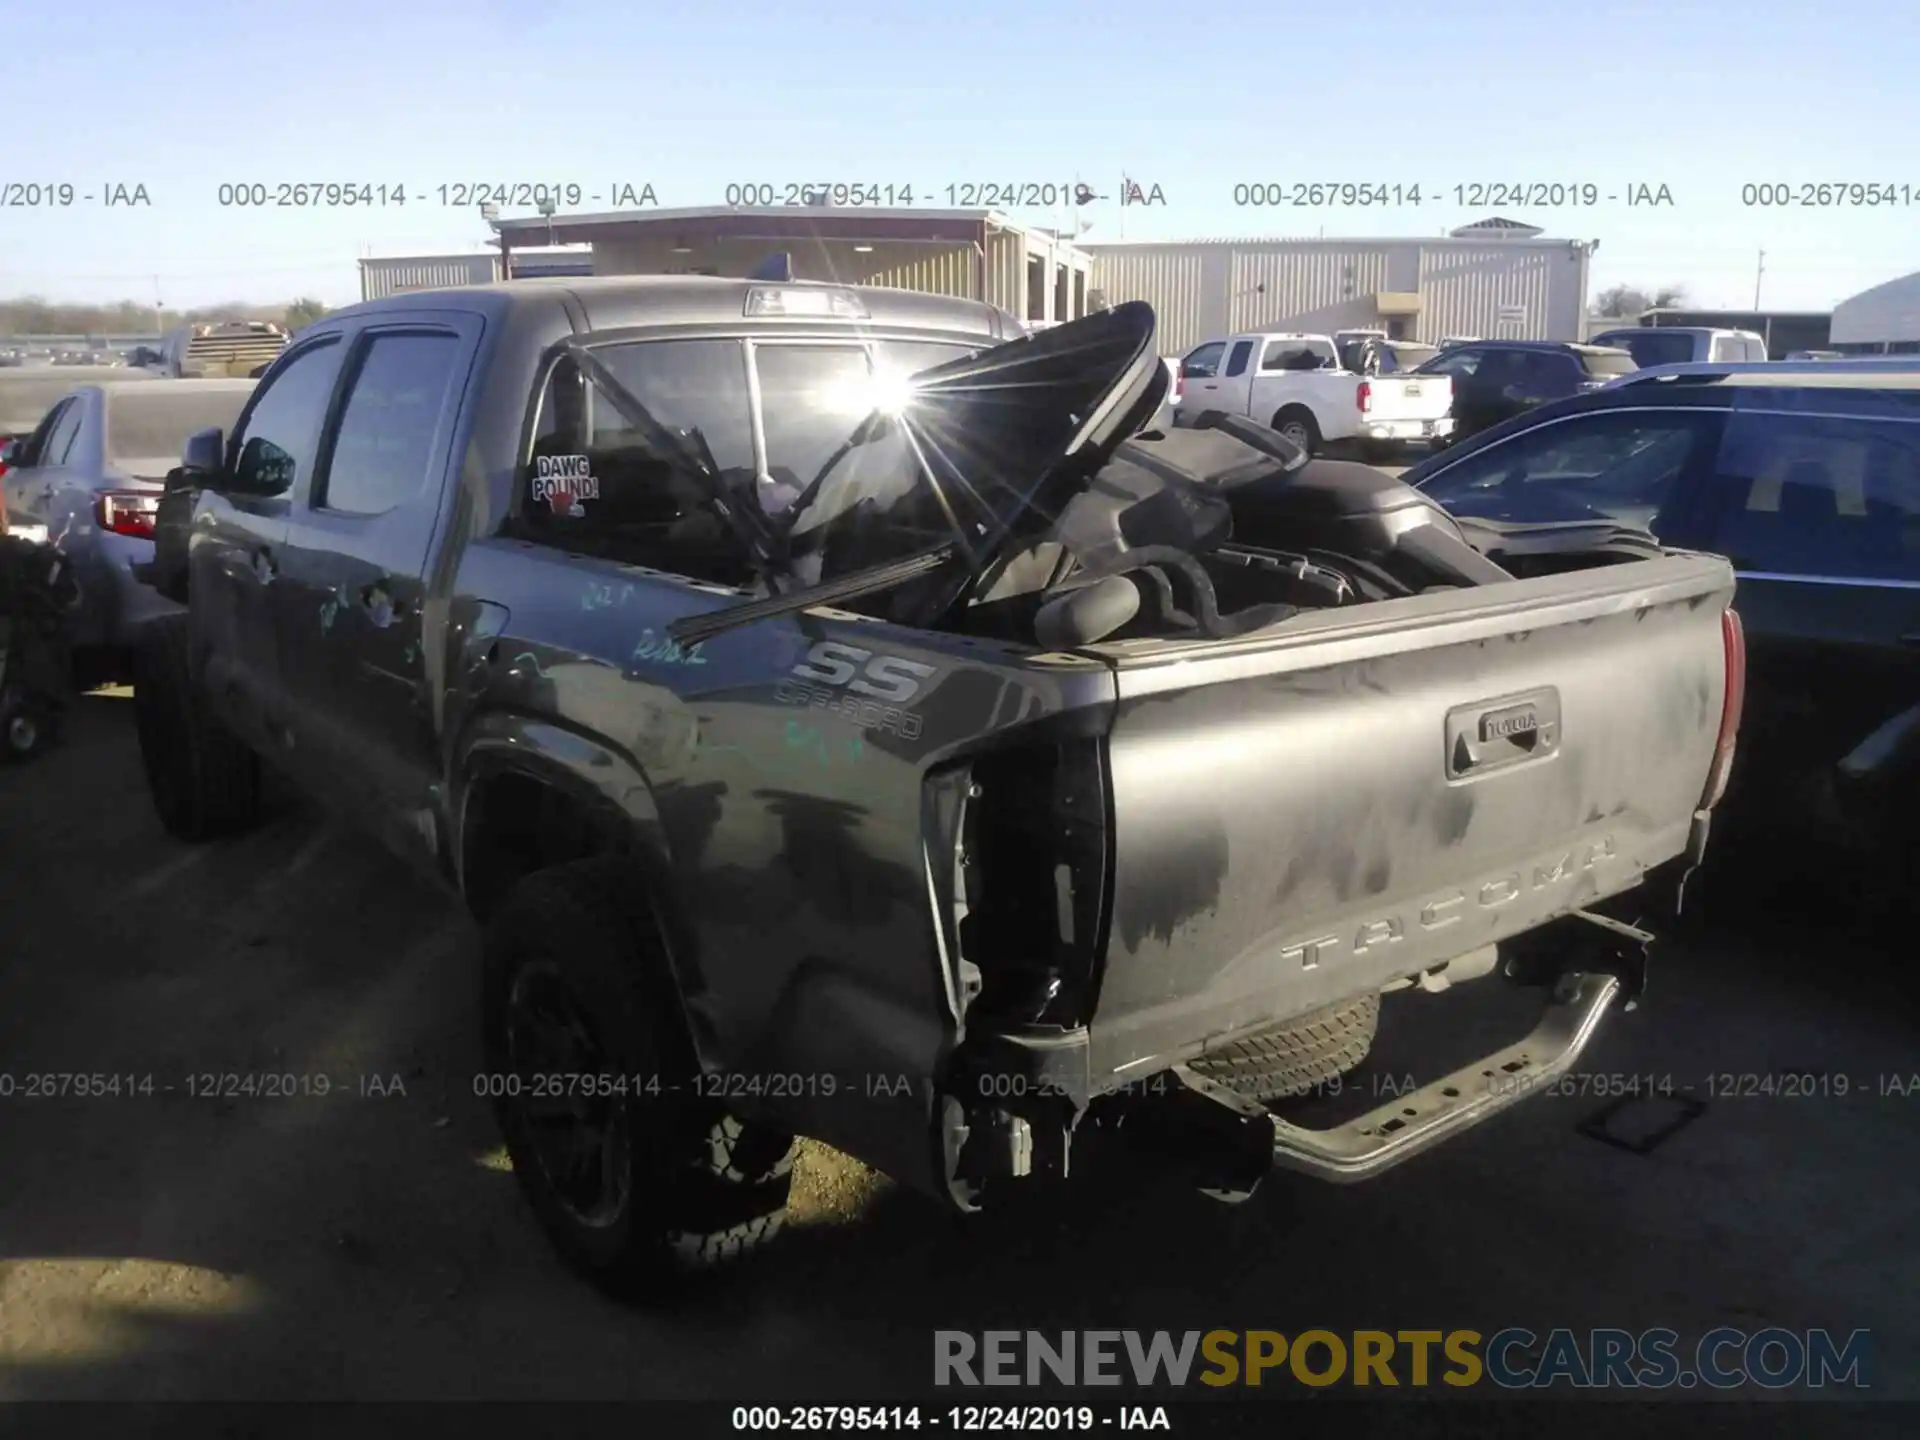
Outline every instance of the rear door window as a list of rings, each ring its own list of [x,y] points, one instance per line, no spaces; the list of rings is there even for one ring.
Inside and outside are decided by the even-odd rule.
[[[1920,421],[1879,417],[1736,410],[1715,467],[1718,516],[1712,547],[1749,574],[1860,580],[1920,581]]]
[[[637,424],[564,353],[555,361],[540,399],[530,462],[523,473],[518,521],[529,537],[667,571],[728,584],[742,583],[750,574],[745,547],[712,510],[706,485],[688,457],[709,455],[724,487],[750,496],[757,475],[745,347],[736,339],[654,341],[594,347],[593,354],[644,407],[656,426]]]
[[[1528,399],[1546,400],[1571,394],[1577,389],[1581,373],[1577,363],[1571,355],[1550,351],[1518,352],[1520,392]]]
[[[19,462],[18,469],[32,468],[49,462],[45,458],[49,450],[49,442],[54,432],[77,404],[74,399],[63,399],[56,402],[43,417],[25,443]]]
[[[1421,489],[1445,507],[1461,515],[1525,523],[1610,520],[1658,533],[1680,497],[1683,479],[1698,468],[1718,437],[1722,412],[1691,410],[1610,410],[1587,413],[1529,429],[1468,456],[1432,475]]]
[[[85,410],[83,404],[77,399],[67,403],[47,436],[44,448],[35,463],[44,466],[53,467],[65,465],[72,454],[83,423]]]
[[[1229,378],[1240,376],[1247,370],[1251,354],[1253,341],[1239,341],[1234,344],[1228,357],[1225,374]]]

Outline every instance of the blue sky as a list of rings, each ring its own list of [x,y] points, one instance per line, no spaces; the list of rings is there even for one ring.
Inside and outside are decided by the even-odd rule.
[[[1668,186],[1672,206],[1506,210],[1554,235],[1599,240],[1594,283],[1685,284],[1698,304],[1750,305],[1758,250],[1766,249],[1763,305],[1819,308],[1920,265],[1920,113],[1913,100],[1920,12],[1911,0],[1829,0],[1817,5],[1380,0],[1337,6],[1222,0],[1196,7],[1118,0],[1083,6],[986,0],[936,6],[844,0],[823,8],[744,0],[652,6],[588,0],[216,3],[96,0],[82,7],[18,4],[7,21],[8,77],[0,82],[0,183],[146,186],[150,208],[0,208],[0,295],[196,304],[314,295],[333,304],[357,299],[356,256],[475,250],[487,232],[473,212],[439,207],[434,188],[469,181],[652,185],[662,206],[718,204],[728,182],[809,180],[914,185],[920,200],[946,184],[1084,179],[1111,193],[1123,174],[1163,190],[1167,205],[1125,211],[1125,238],[1436,233],[1486,214],[1435,191],[1477,182]],[[307,180],[399,183],[427,200],[376,210],[237,210],[217,204],[221,183]],[[1420,183],[1428,203],[1395,209],[1258,210],[1233,205],[1233,186],[1246,181]],[[1742,185],[1827,181],[1907,187],[1912,203],[1891,208],[1758,208],[1742,204]],[[1121,239],[1118,208],[1093,207],[1089,240]]]

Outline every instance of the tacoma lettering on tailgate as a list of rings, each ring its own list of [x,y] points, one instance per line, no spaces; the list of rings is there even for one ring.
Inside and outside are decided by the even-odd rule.
[[[1326,935],[1284,948],[1279,955],[1283,963],[1295,963],[1308,970],[1345,955],[1359,955],[1403,939],[1407,934],[1431,932],[1459,922],[1474,911],[1499,909],[1526,894],[1569,884],[1578,876],[1617,856],[1617,847],[1611,835],[1569,850],[1551,864],[1537,863],[1528,870],[1512,869],[1472,887],[1451,889],[1414,908],[1366,920],[1344,933]]]

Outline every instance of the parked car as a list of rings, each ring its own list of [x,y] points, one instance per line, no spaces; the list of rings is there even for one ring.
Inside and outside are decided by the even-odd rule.
[[[1588,344],[1628,350],[1640,368],[1680,363],[1757,363],[1769,360],[1765,338],[1753,331],[1704,327],[1664,327],[1632,326],[1612,328],[1589,337]]]
[[[1639,367],[1626,351],[1585,345],[1540,341],[1479,341],[1446,349],[1414,371],[1414,378],[1443,377],[1452,382],[1453,443],[1536,406],[1593,388]]]
[[[1240,335],[1203,344],[1183,358],[1180,424],[1191,424],[1208,410],[1249,417],[1269,426],[1311,455],[1340,445],[1357,445],[1368,458],[1384,458],[1410,443],[1443,441],[1453,433],[1451,382],[1418,376],[1364,377],[1344,368],[1334,338],[1320,333],[1268,333]]]
[[[1726,562],[1679,553],[1526,581],[1484,560],[1438,506],[1367,466],[1315,460],[1245,417],[1144,433],[1166,390],[1151,310],[1137,301],[998,346],[1009,319],[974,300],[803,283],[644,275],[411,293],[333,311],[276,362],[234,427],[189,439],[151,573],[188,607],[143,633],[134,704],[155,809],[185,839],[237,832],[258,818],[260,755],[459,892],[482,920],[485,1066],[518,1181],[563,1256],[601,1285],[642,1291],[673,1267],[724,1260],[773,1234],[786,1206],[794,1133],[817,1136],[957,1210],[978,1210],[1059,1178],[1096,1105],[1152,1149],[1154,1170],[1239,1198],[1277,1166],[1342,1181],[1368,1178],[1499,1113],[1565,1071],[1638,980],[1648,933],[1624,923],[1700,856],[1737,725],[1739,648]],[[1426,991],[1473,980],[1538,988],[1544,1019],[1532,1035],[1329,1131],[1278,1121],[1263,1102],[1342,1073],[1372,1044],[1382,990]]]
[[[1460,517],[1574,530],[1610,521],[1647,530],[1666,546],[1724,554],[1735,565],[1748,646],[1749,696],[1737,783],[1752,815],[1815,824],[1852,851],[1911,858],[1916,834],[1915,777],[1920,774],[1920,449],[1920,356],[1905,363],[1846,361],[1679,367],[1648,371],[1514,419],[1408,471],[1405,478]]]
[[[1340,350],[1342,367],[1358,375],[1403,374],[1413,371],[1439,353],[1438,347],[1411,341],[1369,338],[1344,344]]]
[[[166,480],[188,435],[212,426],[230,426],[253,389],[251,381],[104,381],[76,388],[55,403],[29,437],[10,446],[4,484],[10,533],[52,544],[66,555],[80,590],[80,604],[69,619],[71,644],[83,663],[129,647],[140,624],[175,607],[136,579],[131,568],[151,560],[154,516]]]
[[[1483,337],[1475,336],[1449,335],[1441,338],[1437,343],[1437,348],[1445,349],[1458,345],[1478,342]]]

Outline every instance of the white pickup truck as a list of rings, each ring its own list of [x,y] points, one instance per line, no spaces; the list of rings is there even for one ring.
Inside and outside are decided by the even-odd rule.
[[[1243,415],[1269,425],[1312,454],[1340,444],[1355,443],[1368,458],[1379,458],[1406,444],[1449,439],[1452,432],[1452,381],[1446,376],[1360,376],[1342,366],[1336,341],[1328,335],[1297,333],[1242,334],[1202,344],[1182,359],[1181,422],[1188,423],[1209,410]]]

